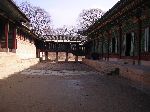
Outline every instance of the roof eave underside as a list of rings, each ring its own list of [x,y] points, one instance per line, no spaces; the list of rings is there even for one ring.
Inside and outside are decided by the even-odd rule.
[[[98,28],[98,26],[108,20],[108,19],[119,11],[132,2],[136,0],[121,0],[119,1],[109,10],[97,21],[86,30],[84,32],[85,36],[86,35],[94,30]],[[140,0],[142,1],[144,0]]]
[[[6,16],[10,19],[17,22],[29,22],[30,21],[26,16],[15,4],[12,0],[1,0],[0,3],[1,1],[0,6],[0,13],[4,15],[5,16]]]

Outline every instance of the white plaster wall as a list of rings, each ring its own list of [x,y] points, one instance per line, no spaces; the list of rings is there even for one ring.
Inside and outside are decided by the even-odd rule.
[[[29,43],[31,42],[27,39],[26,40],[22,39],[20,39],[17,35],[17,47],[16,52],[17,56],[18,56],[22,59],[27,59],[36,58],[36,47],[33,42]]]

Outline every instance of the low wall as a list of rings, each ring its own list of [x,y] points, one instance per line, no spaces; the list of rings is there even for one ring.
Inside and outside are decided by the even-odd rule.
[[[3,79],[8,77],[13,74],[17,73],[30,67],[36,65],[39,61],[39,59],[38,58],[28,59],[19,59],[18,56],[17,56],[14,54],[9,54],[6,56],[0,56],[0,59],[3,59],[3,61],[0,61],[0,79]]]
[[[149,90],[150,90],[150,70],[147,69],[147,70],[141,67],[140,66],[136,67],[133,65],[123,65],[115,63],[108,62],[104,61],[98,61],[94,60],[84,59],[83,62],[85,64],[92,67],[98,71],[104,73],[104,74],[107,73],[116,68],[119,68],[120,72],[120,76],[122,76],[136,83],[140,86],[141,90],[143,88],[145,88]]]

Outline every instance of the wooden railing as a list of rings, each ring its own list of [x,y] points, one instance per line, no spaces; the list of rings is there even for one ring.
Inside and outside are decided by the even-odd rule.
[[[72,43],[66,42],[68,43],[62,42],[58,42],[60,43],[54,42],[39,42],[41,43],[37,42],[36,43],[37,49],[39,49],[43,51],[54,52],[64,52],[73,53],[75,55],[81,56],[85,56],[86,50],[85,46],[79,45],[79,43]]]

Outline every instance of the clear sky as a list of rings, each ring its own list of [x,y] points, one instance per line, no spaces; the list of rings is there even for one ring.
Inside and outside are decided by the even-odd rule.
[[[16,1],[18,4],[24,1],[29,1],[32,5],[37,6],[38,6],[44,9],[48,12],[49,12],[52,18],[53,24],[55,28],[60,27],[64,25],[70,25],[68,26],[74,25],[76,24],[79,13],[84,9],[97,8],[99,8],[105,11],[109,10],[118,0],[13,0]]]

